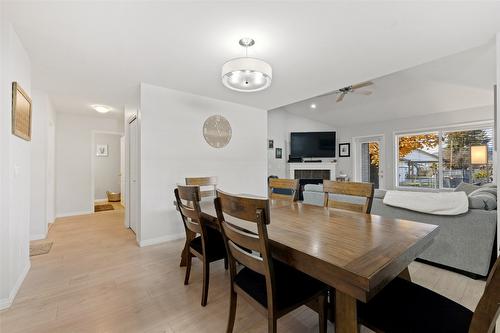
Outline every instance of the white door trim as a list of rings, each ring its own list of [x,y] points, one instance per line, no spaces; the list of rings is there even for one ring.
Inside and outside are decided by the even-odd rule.
[[[385,134],[378,134],[352,137],[353,148],[352,146],[353,154],[353,181],[362,182],[361,174],[360,157],[360,152],[359,145],[362,143],[375,142],[379,142],[379,154],[380,152],[379,161],[380,159],[379,168],[379,189],[386,189],[385,175],[384,170],[385,172]]]

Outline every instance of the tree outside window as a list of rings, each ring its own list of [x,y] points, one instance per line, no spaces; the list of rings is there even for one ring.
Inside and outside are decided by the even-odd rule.
[[[454,188],[461,182],[480,184],[492,181],[492,172],[493,132],[491,128],[470,130],[442,132],[430,132],[398,137],[398,152],[399,156],[398,169],[398,186],[403,186],[427,188]],[[470,157],[470,147],[486,145],[488,149],[488,163],[481,165],[472,165]]]

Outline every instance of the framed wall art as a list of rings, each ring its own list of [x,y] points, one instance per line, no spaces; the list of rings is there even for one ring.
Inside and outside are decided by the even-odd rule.
[[[12,134],[17,136],[27,141],[31,141],[31,133],[32,111],[32,100],[28,95],[20,86],[17,82],[12,82]]]
[[[339,145],[339,157],[350,157],[350,143],[342,143],[340,144]]]

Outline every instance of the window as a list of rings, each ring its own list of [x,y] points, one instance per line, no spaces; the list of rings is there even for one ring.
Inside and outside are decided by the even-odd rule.
[[[452,189],[462,182],[480,184],[491,182],[493,169],[492,157],[493,151],[493,129],[489,127],[472,129],[443,131],[433,131],[414,134],[397,136],[398,148],[397,185],[403,187],[413,187],[435,189]]]

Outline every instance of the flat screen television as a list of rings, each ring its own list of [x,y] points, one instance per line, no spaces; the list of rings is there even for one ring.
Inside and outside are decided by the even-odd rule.
[[[291,132],[291,157],[316,158],[330,158],[335,157],[336,137],[336,132]]]

